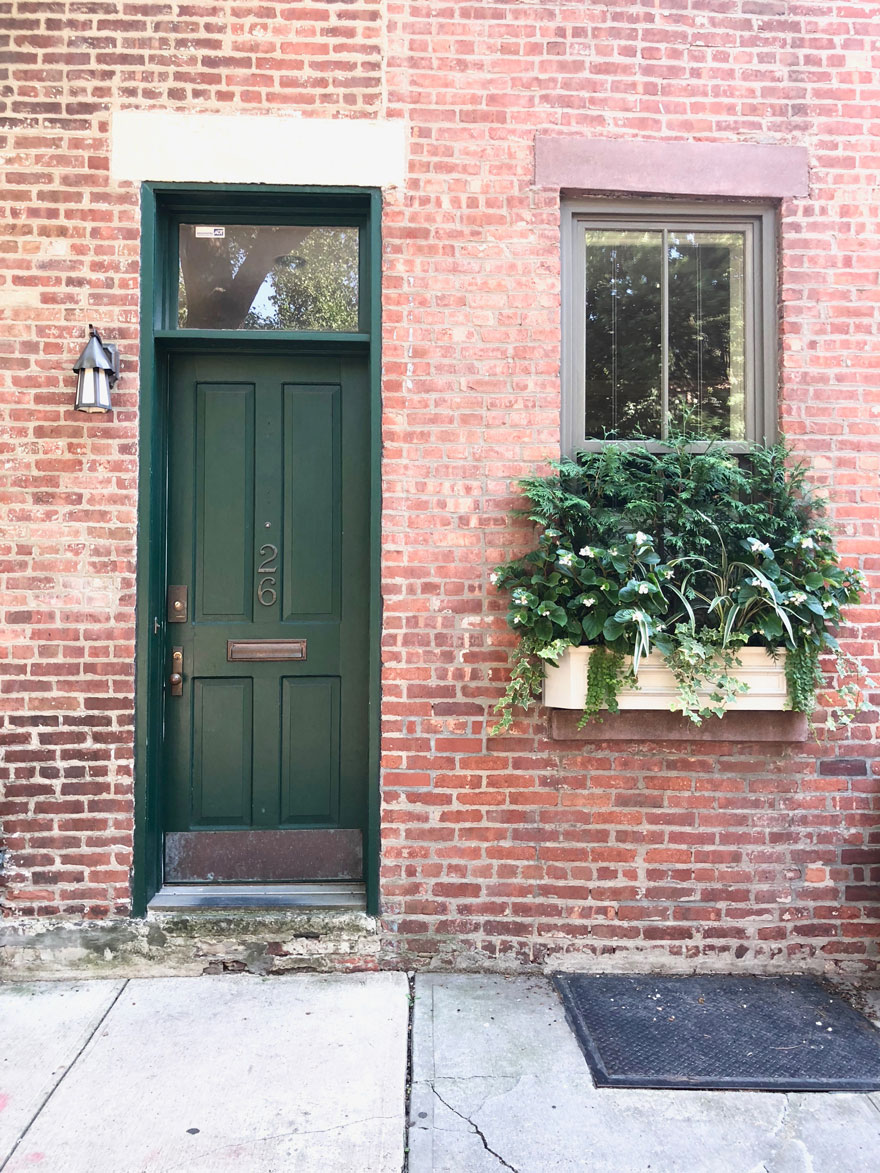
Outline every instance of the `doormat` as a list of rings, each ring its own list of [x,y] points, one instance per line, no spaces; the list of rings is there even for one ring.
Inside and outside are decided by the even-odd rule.
[[[667,977],[556,974],[553,979],[597,1087],[614,1087],[765,1090],[770,1091],[870,1091],[880,1089],[880,1031],[842,999],[811,978],[712,976]]]

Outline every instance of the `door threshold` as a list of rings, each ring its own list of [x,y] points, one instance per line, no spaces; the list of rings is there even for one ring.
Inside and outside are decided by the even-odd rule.
[[[147,910],[218,909],[277,909],[281,908],[314,909],[343,909],[364,911],[366,907],[365,885],[361,883],[342,882],[337,883],[247,884],[215,884],[205,885],[187,884],[165,885],[150,900]]]

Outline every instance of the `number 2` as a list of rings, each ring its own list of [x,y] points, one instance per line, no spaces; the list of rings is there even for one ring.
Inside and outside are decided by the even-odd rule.
[[[257,574],[261,576],[257,589],[257,598],[259,603],[264,606],[271,606],[277,601],[277,593],[275,589],[276,581],[275,576],[277,569],[274,564],[278,553],[277,547],[271,544],[265,544],[260,547],[259,553],[263,557],[257,568]]]
[[[275,561],[278,551],[276,546],[269,544],[265,544],[260,547],[260,554],[264,555],[263,560],[259,565],[257,571],[258,574],[272,574],[276,572],[276,567],[268,564]]]

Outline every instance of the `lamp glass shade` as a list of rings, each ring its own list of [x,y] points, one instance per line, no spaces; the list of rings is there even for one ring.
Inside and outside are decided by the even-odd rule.
[[[75,410],[93,413],[98,412],[107,412],[111,410],[110,386],[107,369],[86,366],[77,370],[77,385],[75,402],[74,406]]]

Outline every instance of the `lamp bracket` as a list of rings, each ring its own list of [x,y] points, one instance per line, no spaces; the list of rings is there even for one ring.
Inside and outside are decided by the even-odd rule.
[[[108,376],[108,381],[111,388],[113,387],[120,377],[120,366],[119,349],[117,345],[112,343],[105,343],[99,337],[99,340],[111,364],[112,369]]]

